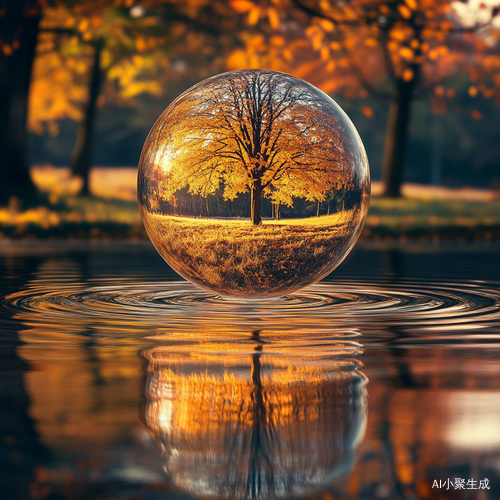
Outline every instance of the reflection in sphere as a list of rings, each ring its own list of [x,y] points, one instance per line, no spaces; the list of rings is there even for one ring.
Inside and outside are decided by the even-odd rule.
[[[142,375],[143,397],[141,420],[162,452],[165,470],[173,483],[189,494],[220,499],[264,499],[302,497],[327,486],[336,478],[346,475],[354,465],[357,449],[364,435],[367,417],[366,404],[366,378],[358,369],[361,364],[352,358],[325,361],[319,365],[284,362],[280,358],[256,353],[250,356],[223,356],[195,351],[195,355],[161,347],[142,351]]]
[[[181,95],[160,116],[147,138],[140,160],[138,180],[138,194],[141,213],[148,235],[160,254],[175,271],[196,284],[224,295],[248,297],[284,295],[321,279],[340,264],[357,240],[367,213],[370,185],[368,164],[365,151],[356,129],[341,108],[328,96],[308,83],[286,74],[264,70],[244,70],[220,75],[204,80]]]

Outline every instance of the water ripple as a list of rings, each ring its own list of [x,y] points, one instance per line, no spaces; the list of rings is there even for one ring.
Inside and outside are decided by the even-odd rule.
[[[170,335],[174,332],[192,332],[208,329],[215,331],[251,332],[255,330],[280,332],[293,331],[349,337],[384,329],[412,332],[427,331],[465,331],[489,329],[489,333],[495,337],[500,333],[500,291],[483,283],[447,284],[433,284],[415,281],[390,285],[347,281],[323,282],[286,297],[261,300],[247,300],[219,297],[185,282],[146,283],[138,284],[114,279],[93,285],[59,283],[56,289],[53,282],[40,281],[26,290],[9,295],[3,303],[17,318],[30,325],[56,325],[69,331],[90,326],[111,327],[123,330],[138,329],[150,335]]]

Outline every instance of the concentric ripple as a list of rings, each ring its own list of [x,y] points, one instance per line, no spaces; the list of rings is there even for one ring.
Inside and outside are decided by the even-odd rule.
[[[298,332],[332,336],[348,337],[377,332],[405,332],[405,337],[425,332],[439,332],[439,339],[444,332],[451,339],[458,332],[463,340],[473,331],[477,338],[478,330],[492,341],[500,335],[500,291],[483,283],[447,284],[433,284],[415,281],[394,285],[353,282],[324,282],[310,287],[299,293],[271,300],[237,300],[216,296],[185,282],[146,283],[142,284],[114,280],[99,282],[99,286],[85,286],[78,284],[61,283],[55,288],[54,283],[38,281],[35,286],[8,296],[4,302],[16,318],[28,326],[53,325],[67,332],[76,332],[88,327],[121,332],[128,336],[131,330],[138,330],[144,335],[159,337],[182,333],[195,335],[202,331],[242,333],[261,332]]]

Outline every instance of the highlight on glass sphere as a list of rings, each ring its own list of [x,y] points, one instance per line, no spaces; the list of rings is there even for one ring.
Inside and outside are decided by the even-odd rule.
[[[267,70],[243,70],[218,75],[204,80],[183,93],[164,111],[151,130],[142,151],[138,176],[138,198],[142,219],[150,239],[164,260],[183,277],[204,288],[225,296],[256,298],[286,295],[323,278],[340,264],[357,241],[368,210],[370,183],[368,162],[362,142],[353,124],[344,112],[329,96],[305,81],[283,73]]]

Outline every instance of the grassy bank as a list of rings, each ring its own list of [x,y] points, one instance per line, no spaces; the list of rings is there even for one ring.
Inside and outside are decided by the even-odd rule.
[[[92,170],[90,182],[91,189],[95,196],[83,198],[75,196],[79,180],[71,178],[69,170],[50,167],[37,167],[32,170],[33,177],[42,194],[40,202],[30,206],[20,205],[14,198],[8,207],[0,207],[0,237],[15,238],[126,239],[147,238],[139,214],[136,201],[136,168],[96,168]],[[439,187],[403,185],[404,198],[393,200],[373,196],[367,221],[361,238],[376,241],[500,241],[500,195],[491,191],[465,189],[455,190]],[[380,184],[375,182],[372,187],[373,194],[380,192]]]
[[[372,196],[369,214],[361,238],[374,240],[403,241],[452,241],[456,240],[485,241],[500,241],[500,202],[467,201],[456,199],[425,200],[419,199],[408,199],[388,200]],[[135,200],[110,199],[98,197],[77,198],[72,195],[51,200],[47,196],[45,201],[34,207],[26,208],[14,201],[7,207],[0,207],[0,237],[17,238],[72,238],[127,239],[147,238],[143,227]]]

